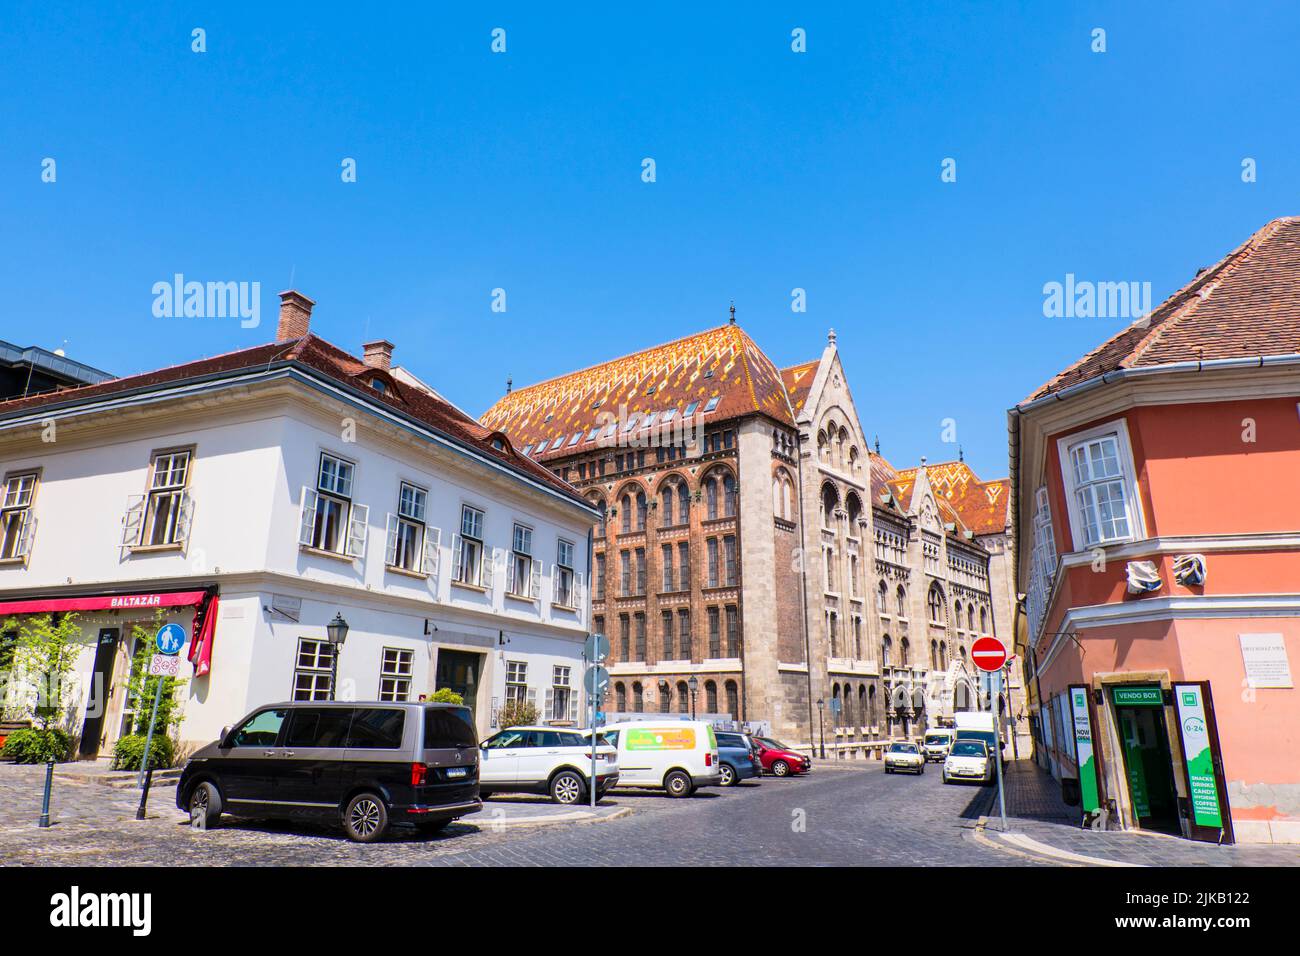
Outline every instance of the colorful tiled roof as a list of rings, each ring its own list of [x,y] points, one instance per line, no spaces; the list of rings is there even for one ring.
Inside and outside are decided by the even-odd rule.
[[[693,403],[698,403],[692,414],[705,414],[705,421],[720,421],[759,412],[785,424],[794,425],[780,371],[739,326],[729,324],[513,391],[502,397],[480,418],[484,426],[507,433],[517,448],[529,448],[531,456],[543,460],[562,457],[585,450],[591,430],[610,421],[610,414],[620,421],[619,430],[635,413],[642,422],[647,414],[675,409],[675,420],[680,421]],[[712,399],[718,399],[714,408],[705,412]]]
[[[786,368],[781,370],[781,378],[787,394],[792,411],[796,417],[803,409],[820,364],[820,359],[814,360]]]
[[[574,488],[546,468],[518,454],[505,439],[499,449],[492,442],[497,433],[472,419],[441,397],[399,381],[394,375],[369,367],[358,358],[311,334],[295,340],[270,343],[135,375],[111,379],[101,383],[0,402],[0,417],[38,407],[54,407],[123,393],[147,391],[196,379],[240,371],[290,364],[307,367],[354,388],[362,388],[370,401],[388,406],[457,441],[465,443],[577,501],[583,500]],[[380,377],[386,386],[382,393],[370,388],[369,381]]]
[[[1116,369],[1195,361],[1300,353],[1300,218],[1289,217],[1273,220],[1217,264],[1207,269],[1155,309],[1148,320],[1138,320],[1050,380],[1031,395],[1029,401]]]
[[[986,482],[981,481],[963,460],[926,465],[927,477],[937,498],[951,506],[964,526],[977,535],[996,533],[1005,531],[1010,487],[1009,478]],[[908,507],[917,469],[909,468],[898,472],[898,498]]]

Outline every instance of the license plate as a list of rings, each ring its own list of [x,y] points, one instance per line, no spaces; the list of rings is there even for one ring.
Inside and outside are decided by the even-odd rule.
[[[462,767],[456,767],[452,768],[447,768],[447,774],[448,778],[462,778],[468,776],[468,768]]]

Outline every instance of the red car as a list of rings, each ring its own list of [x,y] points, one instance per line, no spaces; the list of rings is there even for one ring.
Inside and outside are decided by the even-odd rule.
[[[812,762],[810,757],[795,751],[773,739],[762,737],[753,737],[764,772],[780,777],[808,773],[811,769]]]

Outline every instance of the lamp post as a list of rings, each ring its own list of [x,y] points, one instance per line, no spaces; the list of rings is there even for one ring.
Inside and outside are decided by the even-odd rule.
[[[816,704],[818,709],[819,721],[820,742],[819,759],[826,760],[825,752],[824,731],[824,708],[825,704],[824,699],[818,697]]]
[[[326,626],[327,638],[332,648],[331,659],[331,680],[329,692],[329,700],[335,700],[335,695],[337,676],[337,662],[349,630],[349,625],[338,611],[333,620]]]
[[[691,699],[691,714],[693,721],[696,717],[696,697],[698,690],[699,682],[696,676],[689,677],[688,685]]]

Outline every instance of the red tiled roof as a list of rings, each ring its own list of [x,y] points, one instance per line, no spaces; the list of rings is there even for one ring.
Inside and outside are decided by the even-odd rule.
[[[1009,493],[1009,479],[982,482],[968,465],[962,461],[926,464],[927,477],[937,498],[951,506],[964,526],[977,535],[1002,532],[1006,528]],[[898,473],[898,497],[909,502],[917,468],[908,468]]]
[[[1047,382],[1026,400],[1032,400],[1115,369],[1159,365],[1179,362],[1300,353],[1300,218],[1290,217],[1273,220],[1218,263],[1203,272],[1154,310],[1148,320],[1135,322]]]
[[[503,435],[503,450],[493,448],[494,431],[478,423],[440,397],[402,383],[388,373],[368,367],[361,360],[313,334],[286,342],[275,342],[105,382],[0,402],[0,417],[33,408],[111,397],[120,393],[157,388],[199,378],[287,363],[305,366],[346,385],[365,389],[368,400],[386,405],[455,440],[461,441],[577,501],[583,501],[576,489],[539,464],[518,454]],[[381,394],[368,386],[373,378],[383,379],[387,388]]]
[[[820,364],[820,358],[798,365],[789,367],[781,370],[781,379],[787,394],[792,411],[797,416],[802,410],[808,396]]]
[[[707,413],[706,421],[719,421],[757,413],[794,425],[780,371],[739,326],[725,325],[510,392],[495,403],[481,418],[483,425],[507,433],[518,448],[533,447],[532,456],[537,457],[536,445],[552,445],[557,437],[566,439],[560,447],[540,453],[541,460],[561,458],[586,449],[589,430],[609,421],[609,414],[619,418],[675,409],[679,422],[692,402],[700,403],[695,415],[701,414],[711,397],[719,399],[714,411]],[[581,435],[577,443],[568,444],[574,435]]]

